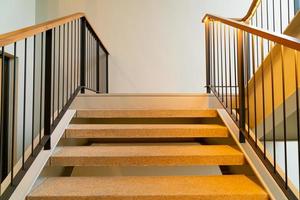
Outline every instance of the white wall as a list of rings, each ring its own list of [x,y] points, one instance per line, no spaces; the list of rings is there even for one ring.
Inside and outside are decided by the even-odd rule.
[[[6,33],[12,31],[31,25],[35,24],[35,0],[0,0],[0,11],[1,15],[0,20],[0,34]]]
[[[148,92],[205,92],[205,59],[204,26],[201,22],[202,17],[208,12],[228,17],[240,17],[244,15],[249,7],[251,0],[146,0],[38,0],[36,5],[37,13],[36,20],[39,22],[80,11],[85,12],[89,20],[93,26],[110,53],[110,92],[120,93],[135,92],[147,93]]]

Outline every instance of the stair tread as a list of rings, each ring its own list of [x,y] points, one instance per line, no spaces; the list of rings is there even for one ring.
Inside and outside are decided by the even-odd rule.
[[[159,109],[121,109],[111,110],[113,109],[108,110],[102,109],[103,110],[87,109],[79,109],[76,113],[76,117],[79,118],[178,118],[183,117],[181,118],[202,117],[212,118],[218,116],[217,111],[214,109],[189,110]]]
[[[228,130],[226,126],[219,125],[213,124],[71,124],[67,129],[65,135],[66,138],[138,138],[145,138],[149,137],[153,138],[158,137],[162,138],[179,137],[183,138],[192,137],[228,137]]]
[[[226,145],[190,145],[186,144],[182,145],[174,145],[170,144],[166,145],[162,144],[134,145],[129,146],[112,144],[114,145],[90,146],[79,146],[63,147],[57,148],[50,160],[52,165],[67,166],[103,166],[107,165],[112,166],[150,166],[154,165],[163,166],[188,165],[242,165],[244,162],[244,158],[243,153],[230,146]]]
[[[48,178],[32,192],[28,195],[27,200],[50,199],[63,199],[86,200],[90,199],[97,200],[131,200],[135,199],[144,200],[167,200],[165,199],[180,200],[212,199],[219,200],[229,199],[233,200],[237,199],[252,200],[268,199],[268,194],[261,187],[244,175],[224,175],[222,176],[180,176],[144,177],[62,177]]]

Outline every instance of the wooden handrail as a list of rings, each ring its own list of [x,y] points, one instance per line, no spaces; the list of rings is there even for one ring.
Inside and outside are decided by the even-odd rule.
[[[278,33],[268,31],[260,28],[254,27],[243,22],[239,22],[231,19],[223,18],[219,16],[208,14],[204,16],[204,20],[205,22],[209,21],[213,21],[220,22],[222,23],[238,29],[246,32],[263,38],[282,45],[286,47],[300,51],[300,39],[296,38],[286,35]]]
[[[249,9],[244,17],[239,19],[235,19],[235,20],[244,22],[248,22],[253,15],[257,9],[258,6],[262,0],[253,0],[251,4]]]
[[[254,14],[262,0],[253,0],[250,6],[250,7],[247,12],[245,16],[241,18],[230,18],[233,20],[241,22],[248,22],[250,19]],[[207,15],[205,15],[205,16],[202,20],[203,23]]]
[[[5,46],[18,41],[46,31],[58,26],[80,18],[85,17],[85,13],[77,13],[57,19],[46,22],[39,24],[31,26],[21,29],[15,31],[0,35],[0,46]]]

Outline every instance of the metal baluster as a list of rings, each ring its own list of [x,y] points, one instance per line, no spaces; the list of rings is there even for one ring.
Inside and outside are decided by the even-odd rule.
[[[224,38],[224,60],[225,64],[224,66],[225,70],[224,68],[225,76],[225,94],[226,102],[225,100],[226,110],[228,107],[228,102],[227,87],[228,86],[227,79],[227,75],[228,77],[227,70],[227,52],[226,37],[226,25],[224,25],[224,30],[223,34]]]
[[[265,91],[264,84],[265,86],[264,81],[264,53],[263,48],[264,50],[263,43],[263,38],[261,38],[261,64],[262,80],[262,105],[263,121],[263,144],[264,154],[264,158],[266,158],[266,125],[265,118],[266,120],[265,109]]]
[[[85,93],[86,79],[86,22],[85,18],[81,18],[81,45],[80,62],[81,60],[80,69],[80,77],[81,93],[83,94]]]
[[[54,113],[55,115],[55,89],[56,83],[55,85],[56,75],[56,69],[55,71],[56,63],[56,27],[55,29],[54,27],[52,35],[53,33],[53,69],[52,88],[53,93],[52,94],[52,123],[54,122],[55,118]]]
[[[298,183],[300,187],[300,177],[299,179],[300,173],[300,120],[299,103],[299,95],[298,84],[299,86],[298,77],[298,54],[296,50],[294,50],[295,66],[295,77],[296,95],[296,102],[297,124],[297,133],[298,151]],[[300,197],[300,192],[299,195]]]
[[[46,32],[46,36],[45,57],[45,76],[44,103],[44,134],[47,138],[48,136],[47,141],[45,145],[45,150],[50,150],[51,148],[51,132],[52,134],[51,125],[51,108],[52,90],[51,86],[52,80],[52,36],[53,33],[52,30],[47,30]]]
[[[239,130],[240,128],[239,135],[239,141],[240,143],[244,143],[245,141],[244,130],[245,132],[245,90],[244,71],[244,67],[243,54],[244,56],[243,47],[243,31],[239,30],[238,29],[237,42],[237,50],[238,48],[237,55],[237,59],[238,75],[239,95]]]
[[[66,44],[65,37],[65,31],[66,33],[65,23],[63,26],[63,63],[62,61],[63,65],[62,80],[62,106],[66,105],[65,104],[65,65],[66,67],[65,62],[65,42]]]
[[[214,68],[213,66],[214,74],[214,90],[216,93],[216,87],[215,89],[216,83],[216,52],[215,48],[216,50],[215,41],[215,24],[213,20],[213,38],[212,36],[213,42],[213,49],[212,47],[213,51],[213,64]]]
[[[43,63],[44,65],[43,61],[44,61],[43,55],[44,51],[43,53],[44,47],[44,34],[42,31],[41,38],[41,72],[40,89],[40,122],[39,126],[40,130],[39,137],[39,143],[41,143],[42,133],[42,113],[43,97],[42,93],[43,87]]]
[[[24,80],[23,85],[24,85],[23,102],[23,127],[22,144],[22,169],[24,169],[25,159],[25,142],[26,130],[25,132],[26,124],[26,90],[27,84],[26,86],[27,80],[26,82],[27,76],[27,38],[25,38],[24,43]]]
[[[252,68],[253,72],[252,70],[253,79],[254,87],[253,85],[254,91],[254,123],[255,139],[255,145],[257,148],[257,114],[256,99],[257,99],[256,96],[256,81],[255,66],[256,62],[255,61],[255,52],[254,48],[255,46],[254,37],[255,36],[251,35],[252,43]]]
[[[4,117],[2,112],[1,116],[1,125],[0,142],[0,160],[2,161],[3,159],[3,152],[4,154],[3,145],[4,141],[3,134],[4,136],[3,129],[3,121]],[[5,46],[1,47],[2,55],[1,54],[2,61],[1,65],[2,77],[1,77],[3,81],[3,79],[4,73],[3,73],[5,65],[4,63],[5,57]],[[3,166],[4,162],[1,162],[0,163],[0,186],[2,182],[2,179],[4,179],[3,170]],[[4,94],[3,96],[4,90],[3,85],[2,83],[1,92],[1,111],[2,111],[4,106],[3,107],[3,102]]]
[[[220,50],[219,45],[219,25],[220,25],[218,21],[216,28],[217,28],[216,32],[217,48],[216,53],[217,51],[216,55],[217,53],[217,89],[218,99],[220,95],[220,74],[219,76],[220,72],[219,74],[220,68],[220,59],[219,48]]]
[[[276,32],[275,21],[275,9],[274,0],[272,2],[272,6],[273,14],[272,12],[273,16],[272,14],[273,18],[273,31]]]
[[[231,34],[230,28],[228,28],[228,37],[229,53],[229,79],[230,95],[230,112],[231,116],[233,114],[233,110],[231,109],[233,109],[232,94],[232,76],[231,78],[232,72],[232,68],[231,64],[232,66],[231,59],[231,36],[230,32]]]
[[[237,37],[237,32],[236,34],[237,30],[235,28],[234,30],[234,66],[235,82],[235,100],[236,104],[235,108],[236,112],[236,123],[238,120],[238,94],[237,89],[238,91],[237,76],[237,41],[236,43]]]
[[[57,100],[57,116],[59,115],[60,111],[60,81],[61,77],[60,73],[61,69],[61,26],[58,27],[59,32],[58,37],[58,84],[57,82],[58,87]]]
[[[32,88],[33,86],[32,103],[32,130],[31,147],[31,156],[33,156],[34,150],[34,144],[35,128],[35,84],[36,68],[36,35],[34,35],[33,52],[33,81]]]
[[[283,120],[284,138],[284,152],[285,158],[284,162],[285,168],[285,184],[286,190],[288,187],[288,174],[287,163],[287,135],[286,118],[286,111],[285,88],[285,75],[284,64],[283,49],[284,51],[282,44],[281,46],[281,50],[282,72],[282,85],[283,109]]]
[[[287,4],[288,11],[288,23],[290,23],[291,16],[290,15],[290,0],[287,0],[288,2],[287,1],[288,5]]]
[[[273,144],[273,162],[274,160],[273,167],[274,173],[276,173],[276,137],[275,114],[275,104],[274,93],[275,95],[274,86],[274,74],[273,63],[272,50],[270,52],[270,58],[271,76],[271,86],[272,96],[271,94],[272,100],[272,126]],[[270,49],[272,49],[272,46],[271,47]]]
[[[269,30],[269,0],[266,0],[266,8],[267,6],[266,11],[267,21],[266,22],[267,26],[267,30]],[[267,48],[268,52],[270,51],[269,46],[270,48],[269,44],[269,40],[267,40],[267,46],[268,50]]]
[[[280,0],[280,30],[281,34],[283,31],[283,27],[282,18],[283,20],[282,13],[282,0]]]
[[[15,141],[15,136],[16,132],[15,128],[16,114],[15,115],[16,107],[16,81],[17,62],[17,44],[15,41],[14,46],[14,64],[13,81],[13,102],[12,119],[12,141]],[[11,164],[11,186],[13,186],[14,182],[13,183],[14,177],[14,162],[15,148],[15,144],[16,143],[12,142],[12,147]],[[3,52],[4,54],[4,51]]]
[[[69,66],[70,68],[69,63],[69,46],[70,48],[69,43],[70,36],[69,31],[69,26],[70,26],[68,22],[67,24],[67,66],[66,64],[67,68],[67,73],[66,71],[67,78],[66,83],[67,81],[66,85],[66,89],[67,91],[66,100],[67,98],[66,102],[68,102],[69,98]]]
[[[70,57],[71,55],[71,59],[70,63],[71,61],[70,76],[70,96],[72,96],[73,92],[73,70],[74,66],[73,53],[74,52],[73,49],[73,30],[74,32],[73,27],[73,21],[70,22],[71,26],[71,41],[70,43],[71,47],[70,51],[71,49],[70,55],[71,53]]]
[[[221,61],[220,65],[221,69],[221,98],[223,103],[224,101],[224,90],[223,86],[224,88],[223,82],[224,84],[223,79],[223,74],[224,76],[223,71],[223,45],[222,34],[223,28],[222,30],[222,25],[220,25],[220,49]]]

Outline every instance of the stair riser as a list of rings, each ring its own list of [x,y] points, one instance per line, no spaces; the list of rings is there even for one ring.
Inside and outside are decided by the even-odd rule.
[[[130,166],[190,166],[213,165],[243,165],[245,161],[243,156],[212,156],[211,158],[205,157],[192,156],[178,157],[175,158],[171,156],[169,157],[134,157],[136,158],[128,157],[116,157],[112,158],[102,157],[90,157],[86,158],[66,157],[61,158],[57,157],[55,158],[51,158],[51,165],[54,166],[123,166],[121,167]]]
[[[65,138],[73,138],[77,139],[84,138],[212,138],[210,137],[217,138],[223,138],[228,137],[228,133],[227,129],[212,130],[208,129],[204,130],[204,129],[185,130],[171,129],[157,129],[153,130],[141,129],[129,129],[109,130],[85,129],[79,130],[71,129],[67,129],[65,134]]]

